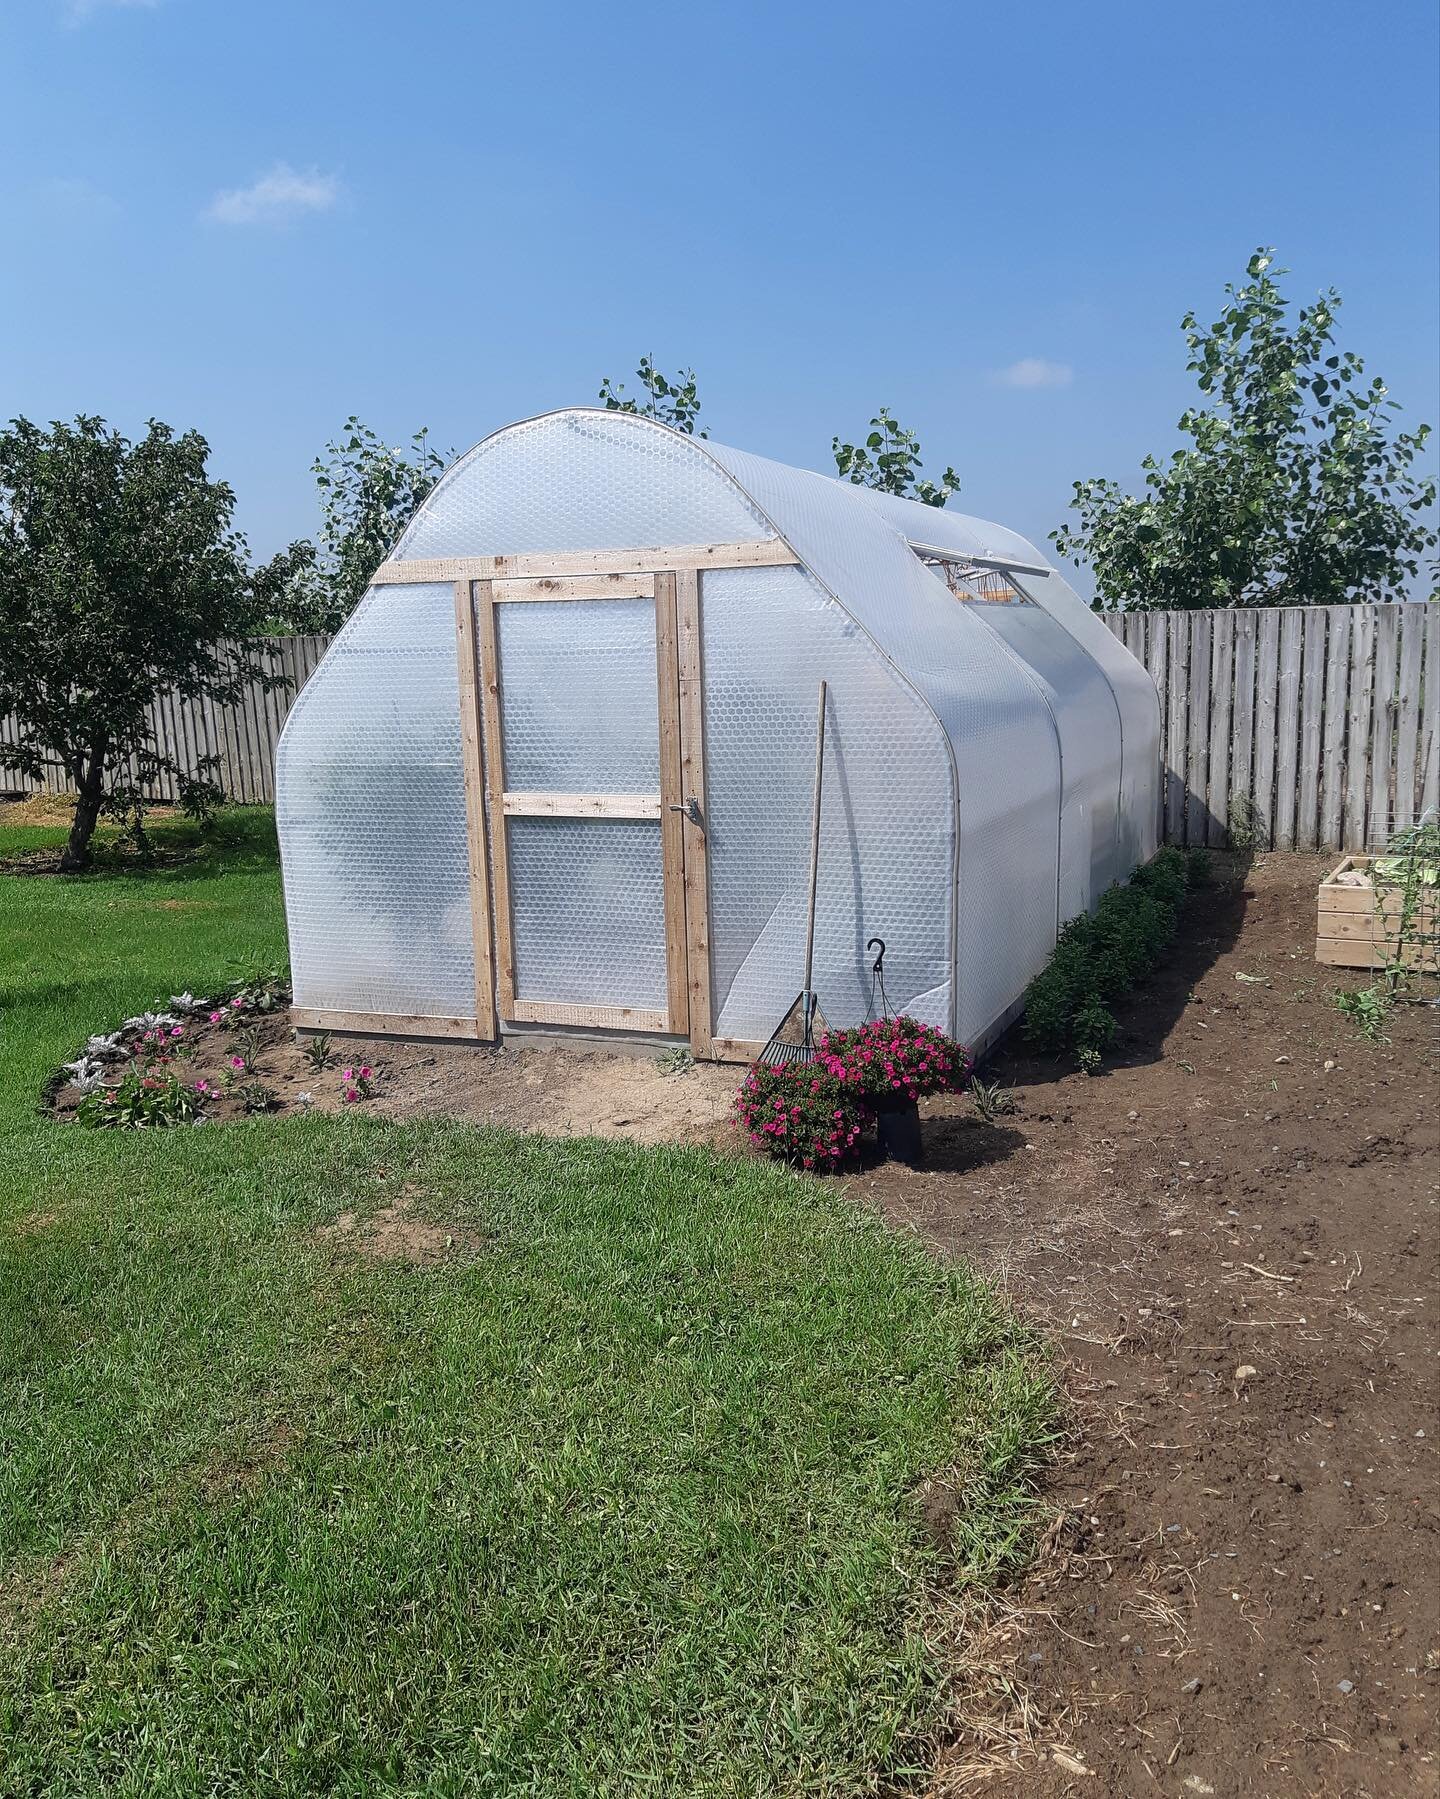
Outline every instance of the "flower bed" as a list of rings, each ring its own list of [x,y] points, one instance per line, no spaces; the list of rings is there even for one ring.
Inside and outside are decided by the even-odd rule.
[[[232,984],[222,996],[200,997],[187,993],[171,996],[168,1007],[127,1018],[115,1031],[91,1037],[73,1061],[56,1070],[45,1094],[55,1115],[91,1128],[160,1128],[217,1122],[268,1113],[354,1106],[371,1096],[377,1076],[374,1067],[356,1062],[342,1069],[326,1038],[313,1038],[298,1046],[289,1025],[290,989],[276,976]]]

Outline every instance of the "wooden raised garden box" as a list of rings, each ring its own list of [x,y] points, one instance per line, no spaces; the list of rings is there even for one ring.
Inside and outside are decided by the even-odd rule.
[[[1371,870],[1376,857],[1355,855],[1346,857],[1319,886],[1316,957],[1320,963],[1373,970],[1400,964],[1418,972],[1436,973],[1440,968],[1436,953],[1437,922],[1440,918],[1440,887],[1421,884],[1416,895],[1402,953],[1397,955],[1407,892],[1399,882],[1377,881]]]

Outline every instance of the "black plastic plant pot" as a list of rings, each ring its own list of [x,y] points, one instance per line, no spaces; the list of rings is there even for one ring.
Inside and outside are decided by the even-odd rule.
[[[918,1165],[921,1155],[920,1121],[917,1104],[912,1101],[896,1108],[878,1110],[875,1117],[877,1144],[881,1155],[885,1158],[912,1167]]]

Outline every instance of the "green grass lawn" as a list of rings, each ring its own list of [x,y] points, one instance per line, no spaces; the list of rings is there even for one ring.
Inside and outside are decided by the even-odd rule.
[[[1028,1483],[1054,1427],[1050,1374],[991,1289],[966,1271],[941,1268],[824,1185],[702,1151],[525,1138],[460,1125],[391,1125],[355,1113],[153,1133],[89,1132],[36,1116],[41,1082],[89,1033],[188,985],[197,992],[285,956],[272,827],[264,814],[231,814],[201,861],[72,879],[0,877],[0,1794],[731,1795],[864,1792],[914,1773],[941,1718],[940,1677],[923,1644],[924,1590],[937,1576],[985,1581],[1025,1555],[1033,1522]],[[338,1254],[316,1227],[400,1198],[480,1242],[470,1257],[426,1268]],[[967,1497],[951,1555],[927,1542],[913,1497],[923,1475],[957,1469]],[[0,855],[64,833],[0,829]]]

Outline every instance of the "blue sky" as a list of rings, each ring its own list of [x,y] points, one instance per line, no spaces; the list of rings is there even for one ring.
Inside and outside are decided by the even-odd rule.
[[[594,397],[602,376],[627,377],[642,353],[697,369],[707,425],[719,439],[829,472],[832,434],[854,435],[883,403],[920,433],[931,473],[953,461],[965,483],[956,505],[1040,538],[1062,519],[1073,480],[1101,472],[1129,480],[1146,450],[1167,451],[1189,392],[1178,320],[1191,304],[1208,317],[1256,244],[1273,242],[1299,296],[1333,283],[1345,296],[1340,332],[1419,419],[1437,420],[1437,54],[1435,0],[956,4],[470,4],[441,0],[4,0],[0,24],[0,416],[100,413],[133,432],[152,414],[206,433],[257,555],[316,526],[309,461],[353,410],[393,440],[426,423],[442,448],[462,448],[509,419]]]

